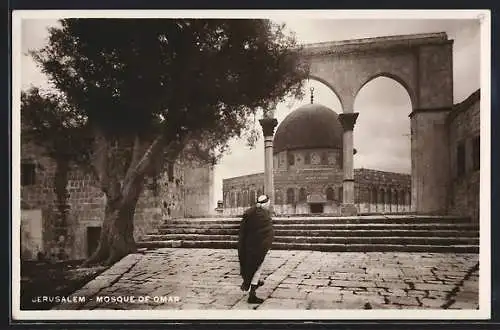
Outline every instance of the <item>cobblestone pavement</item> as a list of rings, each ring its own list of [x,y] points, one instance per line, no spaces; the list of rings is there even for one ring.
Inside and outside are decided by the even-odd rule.
[[[73,294],[73,296],[86,297],[86,301],[78,304],[61,304],[55,309],[478,309],[478,273],[479,261],[477,254],[401,253],[341,253],[310,251],[271,251],[266,258],[263,273],[264,285],[256,291],[258,296],[267,299],[260,305],[246,303],[247,294],[239,289],[241,281],[236,250],[194,249],[177,249],[165,248],[129,255],[120,261]],[[132,295],[135,303],[126,302]]]

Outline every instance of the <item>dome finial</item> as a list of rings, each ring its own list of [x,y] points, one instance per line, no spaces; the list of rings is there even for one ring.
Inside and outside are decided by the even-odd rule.
[[[313,104],[314,98],[314,87],[311,87],[310,90],[311,95],[310,96],[311,104]]]

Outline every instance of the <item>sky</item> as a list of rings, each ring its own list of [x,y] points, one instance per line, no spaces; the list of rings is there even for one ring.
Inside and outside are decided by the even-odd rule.
[[[459,103],[480,87],[480,26],[478,20],[438,19],[382,19],[361,20],[357,19],[300,19],[280,20],[276,22],[286,24],[288,29],[294,32],[299,43],[310,43],[418,33],[447,32],[448,38],[454,40],[453,55],[454,103]],[[382,77],[371,81],[359,92],[354,105],[354,111],[360,113],[354,131],[354,147],[359,151],[354,157],[354,168],[366,168],[406,173],[410,173],[410,122],[408,116],[412,110],[409,96],[404,87],[391,79]],[[214,197],[213,206],[222,196],[222,179],[242,175],[263,172],[264,166],[263,141],[261,137],[254,149],[247,147],[243,139],[235,139],[230,142],[230,151],[214,169]],[[48,87],[46,79],[27,54],[27,50],[38,49],[46,43],[48,33],[47,28],[58,23],[52,19],[29,19],[22,22],[22,37],[21,80],[22,90],[31,86]],[[329,88],[317,81],[310,80],[305,83],[306,97],[302,100],[290,99],[283,103],[277,105],[275,115],[280,123],[288,114],[301,105],[309,103],[310,87],[314,87],[314,101],[327,106],[338,113],[342,112],[338,98]],[[255,119],[256,128],[260,129],[258,120],[262,114],[258,113]]]

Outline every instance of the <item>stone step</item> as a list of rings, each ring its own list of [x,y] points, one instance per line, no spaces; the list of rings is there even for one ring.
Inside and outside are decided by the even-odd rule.
[[[433,245],[443,245],[447,244],[454,245],[479,245],[479,238],[465,237],[422,237],[402,236],[362,237],[320,237],[298,236],[276,236],[274,242],[292,243],[317,243],[340,244],[387,244],[420,245],[424,244]],[[146,235],[142,241],[237,241],[239,236],[233,235],[208,235],[186,234],[169,234],[165,235]]]
[[[280,250],[311,250],[329,252],[417,252],[440,253],[479,253],[479,246],[475,245],[426,245],[378,244],[334,244],[312,243],[286,243],[274,242],[271,249]],[[232,240],[218,241],[182,241],[170,240],[168,241],[145,241],[137,243],[139,248],[160,248],[164,247],[185,248],[237,249],[237,241]]]
[[[349,229],[321,229],[311,230],[289,229],[275,229],[274,231],[276,236],[322,236],[335,237],[358,236],[365,236],[369,237],[378,236],[395,236],[432,237],[440,236],[443,237],[478,237],[479,233],[477,230],[436,229],[429,230],[421,229],[410,230],[404,229],[393,229],[389,230],[383,229],[357,229],[351,228]],[[161,229],[155,234],[188,234],[211,235],[238,235],[239,228],[226,229],[210,228],[182,228],[175,227],[166,229]]]
[[[387,230],[456,230],[478,230],[478,226],[471,224],[439,224],[425,223],[423,224],[273,224],[273,228],[276,230],[306,230],[310,231],[319,230],[366,230],[370,229]],[[239,230],[239,224],[221,224],[223,225],[215,224],[202,226],[188,225],[162,225],[157,229],[162,233],[169,230],[178,229],[192,229],[199,230],[210,229],[225,230]]]
[[[466,231],[462,230],[400,230],[376,230],[372,229],[366,230],[354,230],[317,230],[313,231],[299,230],[275,230],[275,236],[299,236],[328,237],[347,237],[351,236],[366,237],[392,237],[397,236],[401,237],[405,236],[416,237],[479,237],[479,232],[475,230]]]
[[[278,225],[281,224],[366,224],[376,223],[383,224],[402,224],[425,223],[443,223],[454,224],[463,223],[468,224],[470,223],[470,219],[466,217],[451,217],[417,216],[373,216],[359,217],[273,217],[273,223]],[[241,219],[239,218],[211,218],[203,219],[196,218],[194,219],[175,219],[165,220],[164,225],[167,226],[175,225],[200,226],[225,225],[236,225],[240,223]]]
[[[411,244],[479,244],[479,238],[469,237],[425,237],[401,236],[360,237],[356,236],[344,237],[321,237],[299,236],[280,236],[276,235],[274,239],[275,242],[288,242],[323,243],[340,243],[344,244],[357,243],[364,243],[381,244],[395,241],[406,242],[411,242]],[[175,234],[168,234],[166,235],[147,235],[144,240],[196,240],[194,241],[211,240],[217,241],[224,240],[237,240],[239,236],[233,235],[205,235]]]

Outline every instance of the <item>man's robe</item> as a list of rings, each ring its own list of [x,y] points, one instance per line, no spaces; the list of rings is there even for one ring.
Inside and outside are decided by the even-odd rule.
[[[243,279],[243,284],[242,289],[247,290],[250,286],[252,278],[259,267],[262,263],[267,253],[271,247],[274,236],[270,211],[257,207],[252,207],[244,213],[240,226],[238,248],[238,253],[240,265],[240,273]]]

